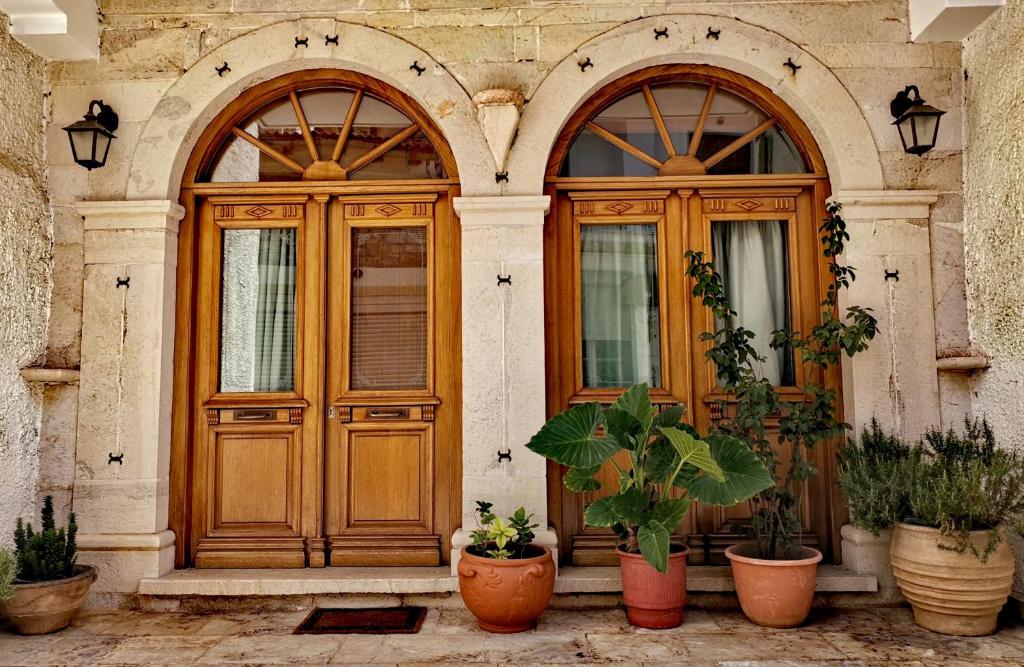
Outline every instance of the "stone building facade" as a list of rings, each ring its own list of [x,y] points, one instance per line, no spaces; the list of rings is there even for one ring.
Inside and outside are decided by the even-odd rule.
[[[549,204],[543,185],[548,155],[568,117],[604,84],[648,66],[673,63],[707,64],[742,74],[769,88],[806,123],[827,163],[831,190],[851,225],[850,263],[860,269],[850,300],[874,309],[882,331],[870,350],[842,368],[846,418],[857,427],[873,416],[908,439],[931,425],[954,426],[966,415],[988,415],[1005,443],[1018,440],[1024,360],[1019,326],[1024,288],[1016,268],[1022,258],[1021,121],[1015,45],[1024,37],[1024,12],[1015,0],[966,42],[913,43],[906,0],[726,2],[579,0],[379,0],[345,3],[310,0],[190,0],[173,3],[101,0],[100,56],[97,60],[45,62],[0,34],[3,94],[0,104],[0,244],[5,260],[0,278],[3,427],[0,431],[0,527],[32,512],[42,494],[53,493],[62,512],[78,512],[82,561],[104,565],[99,591],[134,593],[140,580],[172,569],[175,535],[168,527],[175,318],[175,276],[180,182],[190,153],[209,122],[246,88],[281,75],[316,68],[349,69],[386,82],[413,98],[438,125],[459,164],[462,259],[462,526],[471,525],[473,499],[487,495],[508,509],[522,503],[546,520],[548,470],[524,445],[545,418],[543,227]],[[88,172],[73,163],[62,127],[78,119],[93,98],[115,107],[121,120],[106,167]],[[930,104],[946,111],[936,148],[920,158],[903,152],[888,103],[907,84],[916,84]],[[522,96],[509,121],[481,122],[478,93],[503,88]],[[507,408],[512,467],[494,462],[496,405]],[[519,332],[507,353],[507,376],[495,354],[503,308],[510,307]],[[492,297],[495,273],[515,273],[509,306]],[[129,291],[110,288],[127,270],[133,279]],[[108,454],[125,453],[124,464],[109,466]]]

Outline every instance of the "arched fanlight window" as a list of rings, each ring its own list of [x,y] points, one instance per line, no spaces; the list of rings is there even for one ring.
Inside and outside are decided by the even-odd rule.
[[[437,179],[447,177],[442,157],[419,123],[390,103],[360,87],[329,85],[290,91],[265,104],[232,127],[216,152],[202,180],[217,182],[380,180]]]
[[[629,177],[807,173],[809,169],[793,141],[777,119],[746,99],[713,83],[683,81],[640,85],[609,103],[585,122],[566,153],[559,172],[563,177]]]

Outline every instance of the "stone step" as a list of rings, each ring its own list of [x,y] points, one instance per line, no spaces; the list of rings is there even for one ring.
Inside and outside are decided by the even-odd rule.
[[[217,596],[222,597],[245,596],[276,596],[358,594],[408,595],[458,592],[458,580],[447,567],[340,567],[336,568],[286,569],[196,569],[178,570],[158,578],[142,579],[138,593],[142,596]],[[618,593],[622,590],[618,567],[565,567],[560,569],[555,588],[556,594]],[[823,565],[819,569],[816,591],[824,593],[876,592],[878,588],[875,576],[853,573],[839,566]],[[727,593],[735,590],[729,566],[692,566],[687,569],[687,590],[696,593]]]

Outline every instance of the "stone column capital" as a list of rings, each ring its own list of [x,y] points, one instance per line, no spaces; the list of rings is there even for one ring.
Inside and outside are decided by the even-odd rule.
[[[836,192],[832,199],[843,205],[843,218],[857,220],[883,220],[929,219],[930,215],[930,208],[938,199],[938,192],[930,190],[848,190]]]
[[[143,230],[162,230],[176,234],[178,230],[178,222],[184,217],[185,211],[181,205],[171,200],[121,200],[119,201],[80,201],[75,204],[76,211],[84,218],[84,231]]]
[[[546,195],[526,195],[524,196],[503,196],[457,197],[453,200],[454,210],[460,216],[462,227],[473,226],[543,226],[543,217],[550,209],[550,197]]]

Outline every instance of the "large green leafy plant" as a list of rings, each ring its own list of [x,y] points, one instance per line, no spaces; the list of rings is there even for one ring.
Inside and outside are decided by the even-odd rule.
[[[721,433],[703,440],[683,419],[683,406],[668,407],[659,413],[650,401],[648,385],[642,384],[628,389],[608,408],[594,402],[576,406],[550,419],[529,443],[528,448],[569,468],[563,480],[570,491],[585,492],[599,491],[602,485],[595,477],[604,463],[614,464],[620,478],[617,492],[592,502],[585,510],[584,519],[589,526],[612,528],[620,538],[622,550],[639,554],[659,572],[667,572],[671,534],[683,519],[693,500],[716,505],[731,505],[745,500],[773,483],[767,471],[742,441]],[[616,454],[625,453],[629,462],[621,465]]]
[[[741,439],[769,470],[775,483],[751,498],[751,529],[760,559],[791,559],[800,557],[801,491],[805,482],[817,473],[809,454],[818,443],[843,435],[849,426],[836,419],[838,397],[835,390],[824,383],[831,369],[839,363],[843,354],[851,356],[864,350],[877,332],[877,322],[868,309],[851,305],[842,317],[838,304],[840,290],[847,289],[855,278],[853,269],[838,262],[849,237],[837,203],[827,205],[828,215],[820,227],[822,247],[831,277],[824,300],[820,304],[820,322],[804,335],[787,329],[772,332],[771,349],[792,350],[798,354],[807,378],[797,399],[784,398],[770,380],[763,377],[759,366],[765,359],[754,345],[755,333],[735,324],[737,314],[731,307],[722,277],[701,252],[687,251],[687,274],[694,282],[693,292],[712,312],[718,325],[716,331],[701,335],[711,345],[706,357],[716,365],[720,388],[733,398],[721,403],[726,418],[717,424],[718,432]]]
[[[18,578],[23,581],[37,582],[61,579],[73,576],[76,557],[76,541],[77,527],[74,513],[70,514],[67,528],[56,529],[54,518],[53,500],[51,496],[46,496],[41,516],[43,529],[39,532],[34,531],[31,523],[25,524],[18,518],[14,535],[18,571]]]

